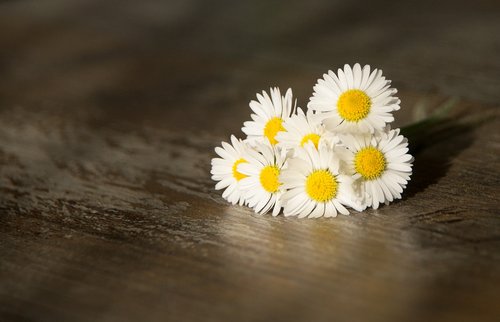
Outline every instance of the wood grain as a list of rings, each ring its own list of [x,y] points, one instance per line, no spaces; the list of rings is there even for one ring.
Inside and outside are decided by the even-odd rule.
[[[499,212],[500,126],[498,104],[500,100],[499,21],[500,4],[496,1],[420,1],[416,3],[381,1],[254,2],[210,1],[5,1],[0,6],[0,321],[139,321],[496,321],[500,315],[500,221]],[[452,117],[413,137],[410,145],[416,158],[414,176],[402,200],[387,207],[333,219],[303,220],[256,216],[248,209],[225,204],[209,176],[213,148],[232,133],[241,135],[240,126],[249,116],[248,102],[261,90],[274,85],[293,88],[301,106],[305,106],[317,78],[326,70],[357,61],[381,67],[399,90],[403,108],[396,114],[398,126],[414,122],[450,100],[456,101]]]

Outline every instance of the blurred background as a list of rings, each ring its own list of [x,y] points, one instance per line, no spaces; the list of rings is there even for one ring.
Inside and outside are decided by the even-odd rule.
[[[155,120],[168,127],[198,131],[204,118],[209,114],[216,119],[214,133],[221,135],[239,130],[239,123],[232,125],[236,112],[239,121],[247,117],[246,104],[256,92],[271,86],[292,87],[298,96],[300,106],[305,106],[316,79],[329,69],[336,69],[346,63],[360,62],[382,68],[397,88],[426,92],[435,92],[491,103],[499,102],[498,80],[500,76],[500,64],[497,56],[500,49],[500,13],[498,0],[461,1],[329,1],[198,1],[188,0],[150,1],[114,1],[70,0],[22,1],[2,1],[0,9],[1,72],[0,85],[0,100],[4,103],[13,102],[25,106],[73,106],[77,108],[95,109],[97,113],[112,113],[118,108],[117,122],[133,118],[135,122]],[[235,111],[227,112],[227,106],[235,106]]]
[[[496,321],[500,315],[498,304],[500,278],[498,197],[499,191],[499,157],[498,106],[500,102],[500,0],[441,0],[399,1],[323,0],[313,1],[123,0],[0,0],[0,321],[191,321],[271,321],[292,320],[315,321]],[[451,120],[470,124],[426,135],[426,143],[416,156],[415,175],[402,202],[337,220],[299,221],[255,216],[247,208],[229,207],[214,189],[209,174],[209,159],[215,156],[212,148],[233,133],[241,135],[240,126],[249,116],[248,102],[269,86],[292,87],[299,105],[305,107],[315,83],[327,70],[358,62],[380,68],[399,90],[402,109],[396,115],[396,125],[410,124],[450,99],[460,102]]]

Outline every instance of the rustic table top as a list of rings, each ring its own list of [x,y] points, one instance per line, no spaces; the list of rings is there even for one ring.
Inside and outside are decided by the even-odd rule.
[[[500,3],[496,1],[420,1],[413,3],[382,1],[253,2],[221,1],[32,1],[0,2],[0,320],[5,321],[333,321],[493,321],[500,316],[500,201],[500,126],[498,106],[500,102]],[[316,81],[325,71],[356,61],[381,68],[399,90],[403,108],[396,115],[398,126],[412,123],[443,104],[454,104],[452,116],[435,127],[420,133],[410,142],[416,159],[413,179],[401,200],[387,207],[332,219],[306,220],[254,215],[249,209],[227,205],[208,175],[214,147],[233,133],[241,136],[241,123],[249,118],[248,102],[260,91],[271,86],[292,87],[300,105],[305,106]]]

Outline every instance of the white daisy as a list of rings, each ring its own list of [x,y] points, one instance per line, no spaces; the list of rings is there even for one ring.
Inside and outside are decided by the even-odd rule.
[[[255,142],[269,142],[274,146],[277,142],[275,138],[277,133],[284,130],[283,123],[293,113],[292,100],[292,90],[288,89],[285,96],[281,96],[279,88],[270,88],[270,97],[264,90],[262,94],[257,94],[258,101],[252,100],[249,105],[252,110],[255,114],[251,114],[252,121],[245,122],[242,130],[247,136],[247,141],[253,145]]]
[[[213,158],[211,161],[212,167],[211,172],[213,181],[218,181],[215,187],[216,191],[225,188],[222,197],[234,205],[235,204],[243,205],[245,200],[243,197],[240,187],[240,181],[247,176],[238,171],[238,165],[248,162],[243,157],[246,153],[247,147],[246,143],[232,135],[231,140],[232,145],[222,141],[222,147],[216,147],[215,151],[221,158]]]
[[[335,136],[330,132],[325,129],[312,110],[308,110],[306,115],[301,108],[297,108],[297,113],[284,121],[283,126],[285,130],[277,133],[276,138],[278,142],[277,146],[284,149],[289,150],[304,146],[307,142],[312,142],[317,149],[320,144],[336,143]]]
[[[254,149],[248,149],[245,158],[249,163],[239,164],[238,170],[247,177],[241,180],[241,188],[245,195],[248,206],[254,209],[256,213],[264,214],[274,207],[272,212],[273,216],[277,216],[281,208],[281,202],[282,186],[279,177],[280,173],[284,166],[287,159],[286,152],[268,143],[264,144],[257,143]]]
[[[369,197],[367,205],[377,209],[381,203],[388,203],[401,198],[401,194],[406,187],[412,173],[412,167],[413,157],[408,153],[408,143],[406,138],[399,134],[399,129],[394,130],[386,129],[384,132],[373,135],[346,135],[342,136],[342,140],[345,145],[351,152],[348,157],[347,164],[351,171],[360,179],[365,191]]]
[[[337,75],[331,70],[320,79],[314,87],[314,92],[308,104],[308,108],[319,112],[327,129],[342,133],[372,133],[384,129],[385,125],[393,121],[392,112],[400,109],[400,101],[395,95],[398,91],[394,88],[390,88],[391,81],[382,76],[382,71],[377,69],[370,72],[370,65],[364,65],[363,70],[359,64],[355,64],[352,69],[347,63],[343,69],[338,69]]]
[[[359,211],[363,210],[362,200],[359,198],[360,194],[355,192],[352,177],[341,173],[340,170],[340,161],[335,150],[325,146],[320,146],[318,151],[312,143],[308,143],[302,148],[299,147],[297,157],[289,160],[287,168],[282,173],[280,179],[283,183],[283,187],[287,191],[283,194],[284,212],[285,216],[297,216],[301,218],[307,217],[311,218],[326,217],[336,217],[338,212],[345,215],[350,213],[344,206],[349,206]]]

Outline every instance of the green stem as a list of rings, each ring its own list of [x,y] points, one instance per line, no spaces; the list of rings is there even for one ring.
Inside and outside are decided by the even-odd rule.
[[[401,133],[406,137],[407,137],[411,144],[413,143],[418,145],[421,140],[435,130],[446,121],[450,113],[457,103],[459,99],[455,97],[448,100],[441,106],[439,107],[431,114],[426,118],[422,120],[412,124],[410,124],[401,128]]]

